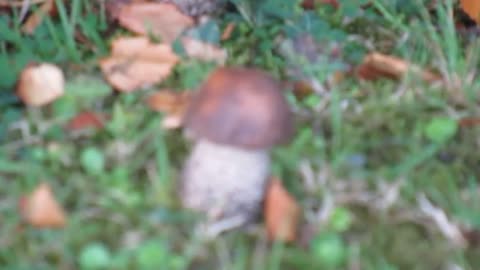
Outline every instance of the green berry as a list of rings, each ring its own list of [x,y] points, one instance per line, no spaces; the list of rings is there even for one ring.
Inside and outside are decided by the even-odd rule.
[[[109,251],[103,244],[97,243],[93,243],[86,246],[82,251],[80,255],[79,262],[82,269],[90,270],[91,269],[104,269],[108,267],[111,261],[111,256]]]
[[[342,232],[348,230],[352,223],[352,216],[348,209],[341,207],[337,207],[333,212],[330,218],[330,225],[333,230],[338,232]]]
[[[440,144],[444,143],[450,139],[457,133],[458,125],[456,121],[452,119],[443,117],[439,117],[431,120],[428,124],[425,129],[425,135],[432,141],[436,143]]]
[[[313,254],[317,260],[327,267],[337,267],[341,265],[345,262],[347,252],[346,247],[342,239],[338,234],[330,233],[323,233],[316,236],[313,240],[311,244],[311,249]]]
[[[98,174],[102,172],[103,172],[105,163],[104,159],[104,155],[96,148],[91,147],[84,150],[81,154],[81,163],[84,169],[89,173],[94,174]]]

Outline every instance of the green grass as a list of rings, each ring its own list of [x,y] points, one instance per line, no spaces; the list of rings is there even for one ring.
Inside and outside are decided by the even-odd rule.
[[[417,199],[422,193],[453,221],[474,232],[480,229],[478,133],[480,126],[460,127],[451,135],[448,130],[452,122],[440,120],[478,116],[478,43],[457,32],[452,15],[457,5],[450,0],[440,1],[434,9],[428,10],[418,1],[372,1],[362,9],[356,4],[342,3],[340,11],[321,7],[307,16],[298,9],[285,9],[273,14],[266,12],[268,5],[220,15],[216,21],[221,27],[234,20],[238,26],[231,39],[220,44],[229,51],[228,64],[257,66],[266,69],[279,78],[286,79],[287,60],[277,52],[279,34],[294,35],[306,29],[324,43],[324,48],[338,43],[344,54],[331,65],[306,63],[303,69],[318,78],[327,78],[335,71],[358,63],[364,53],[373,50],[395,55],[440,72],[446,79],[446,85],[429,85],[412,74],[397,82],[385,80],[366,82],[350,76],[324,93],[312,93],[304,99],[288,94],[297,122],[297,132],[291,143],[274,150],[273,173],[280,177],[302,207],[301,243],[283,245],[268,243],[263,233],[229,232],[210,242],[203,242],[193,230],[199,218],[180,208],[175,190],[178,175],[190,147],[179,130],[165,131],[159,125],[162,116],[150,111],[142,102],[151,90],[141,91],[130,94],[115,94],[99,75],[96,60],[107,53],[111,30],[104,10],[91,1],[74,0],[67,5],[58,0],[58,17],[45,19],[32,36],[20,34],[17,12],[0,14],[0,218],[0,265],[6,269],[87,269],[86,264],[107,264],[103,269],[161,269],[215,269],[441,269],[454,264],[464,269],[479,269],[480,248],[474,244],[464,248],[455,247],[420,210]],[[14,84],[18,73],[29,61],[47,61],[60,64],[67,72],[66,95],[51,105],[38,109],[21,107],[14,95]],[[17,208],[18,199],[42,181],[48,182],[68,214],[68,226],[55,230],[39,230],[23,224]],[[178,89],[194,89],[215,65],[184,60],[162,86]],[[63,128],[69,119],[82,110],[92,110],[110,115],[111,119],[104,129],[78,137]],[[321,220],[318,213],[332,202],[330,209],[344,214]],[[398,183],[397,194],[390,202],[386,196]],[[73,33],[81,33],[85,38],[81,43]],[[250,1],[232,1],[240,6]]]

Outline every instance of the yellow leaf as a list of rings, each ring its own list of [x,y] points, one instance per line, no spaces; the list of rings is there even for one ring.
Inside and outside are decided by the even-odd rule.
[[[280,180],[273,178],[266,193],[264,210],[264,214],[267,232],[270,240],[277,240],[290,242],[295,240],[297,232],[298,222],[300,215],[300,208],[295,200],[283,186]]]
[[[55,1],[53,0],[46,0],[39,8],[39,9],[30,15],[23,25],[21,29],[24,33],[31,34],[35,31],[36,28],[40,25],[43,20],[44,16],[45,16],[54,9],[55,5]]]
[[[191,99],[191,93],[185,91],[180,93],[165,89],[166,90],[161,90],[149,96],[146,101],[147,104],[152,110],[165,113],[165,117],[163,118],[162,125],[165,129],[172,129],[177,128],[182,126],[186,109]]]
[[[118,18],[121,25],[130,30],[138,34],[145,35],[152,33],[159,36],[162,42],[171,43],[186,29],[193,26],[193,19],[192,18],[181,13],[174,5],[162,3],[138,3],[134,2],[121,8]]]
[[[469,15],[471,19],[475,21],[477,24],[480,23],[480,1],[478,0],[460,0],[460,2],[461,6],[465,13]]]
[[[100,66],[103,73],[109,83],[119,91],[128,92],[132,91],[144,86],[149,86],[163,80],[171,73],[172,69],[179,60],[178,56],[174,53],[170,45],[166,44],[155,44],[149,41],[148,37],[122,37],[113,41],[112,46],[112,51],[110,56],[100,60]]]
[[[199,60],[204,61],[211,61],[215,62],[219,64],[224,64],[227,58],[227,54],[226,50],[212,44],[207,43],[194,39],[187,37],[183,37],[182,42],[183,48],[185,49],[186,53],[190,58]]]
[[[425,69],[423,69],[400,58],[375,52],[373,52],[365,56],[362,64],[357,67],[356,72],[358,77],[367,80],[375,80],[379,78],[387,78],[395,80],[399,80],[409,72],[417,75],[427,82],[434,82],[442,80],[441,76]]]
[[[38,228],[64,227],[66,220],[64,211],[55,199],[50,186],[46,183],[42,183],[37,186],[35,190],[25,198],[24,198],[20,207],[21,214],[28,224]]]

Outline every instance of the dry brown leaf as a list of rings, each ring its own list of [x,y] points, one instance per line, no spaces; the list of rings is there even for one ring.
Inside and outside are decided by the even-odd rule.
[[[187,55],[191,58],[204,61],[213,61],[219,64],[224,64],[227,58],[227,53],[225,49],[222,49],[212,44],[210,44],[194,39],[185,36],[182,40],[182,44],[185,50]]]
[[[316,5],[321,4],[328,4],[334,7],[334,8],[338,8],[339,6],[338,0],[303,0],[301,4],[304,9],[309,9],[307,10],[314,9]]]
[[[191,93],[185,91],[180,93],[178,92],[174,92],[168,89],[164,89],[157,92],[149,96],[146,100],[147,104],[152,110],[165,113],[162,123],[162,127],[166,129],[172,129],[177,128],[182,126],[185,112],[188,105],[191,99]]]
[[[38,228],[56,228],[65,226],[66,220],[65,214],[63,209],[56,201],[50,187],[47,183],[40,183],[31,194],[22,199],[20,206],[20,212],[27,223]]]
[[[177,93],[171,90],[167,89],[162,89],[149,96],[146,101],[149,108],[155,111],[166,113],[169,113],[176,110],[181,98],[181,93]]]
[[[67,125],[67,129],[71,131],[77,131],[86,129],[90,128],[97,129],[102,129],[104,126],[104,120],[102,116],[96,113],[88,111],[86,111],[78,114],[71,119],[70,120]]]
[[[300,208],[295,200],[282,185],[282,183],[279,179],[273,178],[271,181],[266,193],[264,209],[264,214],[267,232],[269,239],[273,240],[277,240],[290,242],[295,240],[297,232],[298,223],[300,216]]]
[[[294,81],[291,86],[294,94],[297,99],[302,100],[307,97],[311,94],[315,92],[314,91],[310,83],[309,83],[305,81]]]
[[[29,34],[32,34],[40,23],[41,23],[45,15],[49,13],[55,6],[55,4],[54,0],[46,0],[40,7],[37,11],[30,15],[26,21],[21,28],[22,32]]]
[[[388,78],[396,80],[400,79],[409,72],[419,75],[424,80],[428,82],[437,82],[442,80],[441,76],[432,72],[420,68],[402,59],[392,56],[374,52],[367,55],[364,59],[362,64],[357,67],[356,73],[360,78],[368,80],[375,80],[381,78]]]
[[[178,10],[177,7],[171,4],[159,3],[132,3],[122,7],[118,16],[120,24],[131,31],[143,35],[151,33],[161,38],[162,42],[171,43],[186,29],[194,25],[193,19],[185,15]]]
[[[160,82],[168,76],[179,59],[172,49],[170,45],[164,44],[157,44],[151,43],[147,37],[137,37],[129,38],[123,37],[113,41],[112,45],[111,56],[100,60],[100,67],[107,81],[115,88],[120,91],[129,92],[144,86],[148,86]]]
[[[227,40],[230,38],[232,33],[236,26],[236,24],[232,22],[231,22],[227,24],[227,25],[222,33],[221,38],[222,41]]]
[[[458,124],[460,127],[471,128],[469,127],[479,126],[480,124],[480,117],[465,117],[460,119],[459,118]]]
[[[127,57],[132,58],[132,57],[149,59],[156,62],[169,62],[178,61],[178,58],[171,48],[171,46],[163,43],[153,43],[146,37],[120,37],[112,42],[111,47],[111,53],[116,56],[123,57]]]
[[[460,3],[463,10],[468,16],[478,24],[480,23],[480,1],[478,0],[460,0]]]
[[[123,6],[129,5],[133,3],[143,3],[148,1],[150,0],[111,0],[105,2],[105,11],[109,18],[114,20],[118,19],[118,17]]]
[[[42,106],[52,102],[64,94],[64,76],[62,70],[55,65],[47,63],[41,63],[39,64],[30,64],[26,66],[20,74],[17,86],[17,94],[24,103],[31,106]]]

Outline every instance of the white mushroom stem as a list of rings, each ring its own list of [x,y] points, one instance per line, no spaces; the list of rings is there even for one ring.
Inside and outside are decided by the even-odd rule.
[[[229,224],[226,229],[222,225],[222,231],[246,224],[253,219],[261,210],[261,205],[270,174],[270,159],[268,150],[249,150],[213,143],[206,140],[200,140],[195,145],[186,162],[183,172],[180,190],[182,203],[186,207],[206,214],[210,223]]]

